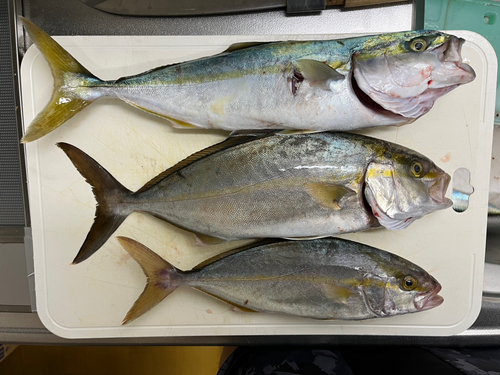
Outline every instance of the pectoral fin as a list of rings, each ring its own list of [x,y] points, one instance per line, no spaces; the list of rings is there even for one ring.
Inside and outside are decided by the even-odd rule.
[[[348,299],[353,293],[354,292],[350,289],[345,287],[332,284],[330,284],[324,283],[326,284],[321,284],[321,287],[324,293],[329,299],[337,301],[342,300],[344,301]]]
[[[356,194],[354,191],[350,189],[340,185],[331,184],[323,183],[309,183],[305,185],[306,190],[312,198],[314,198],[317,202],[326,207],[331,209],[338,210],[342,209],[342,199],[348,196]]]
[[[325,63],[316,60],[306,59],[302,59],[294,62],[293,64],[295,68],[300,72],[304,79],[308,81],[310,85],[314,86],[318,86],[326,90],[328,89],[328,85],[329,81],[341,81],[346,77]]]

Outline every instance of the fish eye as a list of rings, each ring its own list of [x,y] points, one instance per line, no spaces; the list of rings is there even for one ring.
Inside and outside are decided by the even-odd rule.
[[[417,285],[417,280],[411,276],[406,276],[403,281],[403,287],[404,289],[409,291],[414,289]]]
[[[413,175],[418,178],[419,176],[420,178],[423,173],[423,167],[421,163],[417,161],[415,161],[411,163],[410,169]]]
[[[411,41],[410,46],[411,49],[416,52],[420,52],[425,50],[427,46],[427,44],[425,40],[419,38],[417,39],[413,39],[415,40]]]

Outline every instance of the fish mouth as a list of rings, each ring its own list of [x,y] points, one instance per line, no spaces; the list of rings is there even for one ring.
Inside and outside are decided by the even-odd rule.
[[[463,61],[461,54],[461,49],[466,40],[455,36],[451,36],[448,40],[440,46],[436,48],[432,51],[447,69],[451,68],[457,72],[452,77],[448,76],[445,80],[441,80],[447,85],[445,86],[458,85],[468,83],[474,80],[476,76],[476,74],[472,67]],[[436,81],[435,77],[432,78]],[[449,81],[453,78],[452,82]],[[434,73],[438,73],[436,70]],[[437,74],[433,74],[434,77]]]
[[[451,181],[451,176],[443,171],[439,171],[441,172],[441,176],[437,178],[430,181],[430,185],[428,189],[429,196],[434,204],[442,208],[443,209],[452,206],[452,201],[445,197],[449,184]]]
[[[428,292],[419,294],[414,298],[414,302],[415,308],[419,311],[423,311],[431,309],[436,307],[440,305],[444,302],[444,298],[438,294],[442,288],[439,284],[436,288]]]

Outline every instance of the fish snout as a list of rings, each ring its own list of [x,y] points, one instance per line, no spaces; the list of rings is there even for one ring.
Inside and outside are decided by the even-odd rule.
[[[432,289],[427,292],[418,294],[415,297],[414,302],[415,308],[419,311],[423,311],[431,309],[436,307],[442,304],[444,300],[444,298],[438,294],[442,288],[440,284],[437,281],[433,280],[435,285]]]
[[[438,177],[430,181],[429,185],[428,190],[429,195],[433,202],[437,205],[442,209],[452,206],[452,201],[445,197],[449,184],[451,181],[451,176],[445,172],[441,170],[435,172],[439,173]]]

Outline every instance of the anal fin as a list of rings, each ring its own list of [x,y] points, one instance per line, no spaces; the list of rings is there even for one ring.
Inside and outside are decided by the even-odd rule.
[[[319,132],[321,132],[321,130],[306,130],[292,129],[288,129],[286,130],[282,130],[278,132],[275,133],[278,135],[290,135],[305,134],[309,134]]]
[[[208,292],[200,288],[194,288],[217,299],[226,303],[243,312],[258,313],[259,311],[234,303],[218,296]]]
[[[175,119],[165,116],[160,116],[171,122],[173,127],[179,129],[199,129],[200,127],[190,123]]]
[[[284,237],[284,239],[295,241],[306,241],[311,240],[325,238],[330,237],[332,236],[312,236],[310,237]]]
[[[192,232],[194,235],[196,239],[196,244],[200,246],[215,245],[227,242],[226,240],[211,236],[199,233],[193,232]]]
[[[198,129],[202,128],[201,126],[170,117],[159,113],[141,106],[134,102],[126,98],[121,95],[117,94],[117,97],[128,104],[143,111],[159,117],[163,118],[167,120],[171,123],[174,128],[185,129]]]

